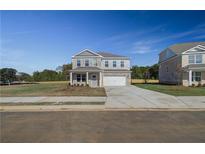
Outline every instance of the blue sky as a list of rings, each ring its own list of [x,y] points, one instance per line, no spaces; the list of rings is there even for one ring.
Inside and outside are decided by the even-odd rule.
[[[151,65],[158,62],[158,53],[168,46],[177,43],[195,41],[205,41],[205,11],[1,11],[0,13],[1,19],[0,26],[0,56],[1,58],[0,67],[11,67],[15,68],[19,71],[30,73],[37,70],[50,69],[56,69],[57,66],[71,62],[71,56],[80,51],[86,48],[96,51],[105,51],[123,55],[130,57],[132,65]]]

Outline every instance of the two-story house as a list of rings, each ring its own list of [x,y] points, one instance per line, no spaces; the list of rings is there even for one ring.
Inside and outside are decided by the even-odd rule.
[[[127,57],[114,54],[105,52],[94,52],[90,50],[86,49],[77,54],[72,57],[72,70],[70,70],[70,84],[73,85],[88,85],[91,87],[113,86],[122,86],[129,85],[130,83],[131,74],[130,67],[130,59]]]
[[[169,47],[162,51],[159,55],[159,79],[160,83],[173,84],[181,84],[185,86],[189,86],[196,85],[200,84],[203,85],[205,84],[205,42],[191,42],[189,43],[176,44],[174,45]]]

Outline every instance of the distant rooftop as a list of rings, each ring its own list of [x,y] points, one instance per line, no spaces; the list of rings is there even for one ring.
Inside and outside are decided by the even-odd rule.
[[[194,46],[200,45],[205,46],[205,42],[190,42],[186,43],[181,43],[173,45],[169,47],[167,47],[176,53],[176,54],[180,54],[185,51],[190,49],[191,48],[196,47]]]
[[[114,54],[107,52],[97,52],[98,54],[104,57],[125,57],[127,56],[123,56],[115,54]]]

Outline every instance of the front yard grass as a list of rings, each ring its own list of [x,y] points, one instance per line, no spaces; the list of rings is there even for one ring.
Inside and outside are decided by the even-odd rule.
[[[2,86],[0,86],[0,96],[6,96],[4,97],[15,96],[106,96],[106,94],[104,88],[99,88],[81,87],[70,87],[72,86],[67,87],[67,83],[63,82],[47,82],[45,83],[30,84],[20,85]]]
[[[187,87],[174,85],[170,85],[154,84],[134,84],[135,86],[146,89],[155,91],[168,94],[170,95],[179,96],[205,96],[205,87]]]

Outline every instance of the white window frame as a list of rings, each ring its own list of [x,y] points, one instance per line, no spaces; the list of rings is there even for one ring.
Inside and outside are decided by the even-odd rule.
[[[113,68],[117,67],[117,62],[115,61],[113,61]]]
[[[192,82],[200,82],[202,79],[202,73],[200,72],[192,72]],[[197,81],[197,78],[201,79]],[[196,74],[199,73],[200,73],[200,75]]]
[[[202,64],[202,60],[203,60],[202,54],[197,54],[195,55],[196,59],[195,63],[196,61],[196,64]],[[198,60],[200,59],[200,62],[197,62],[197,58],[200,58]],[[198,56],[199,57],[197,57],[197,56]]]
[[[80,67],[81,65],[81,60],[79,59],[77,59],[77,66]]]
[[[121,64],[121,68],[124,68],[125,64],[124,66],[124,61],[123,60],[119,63]]]
[[[189,64],[202,64],[203,62],[202,63],[203,57],[202,56],[204,55],[201,54],[191,54],[188,56]],[[200,57],[200,62],[196,62],[199,60],[198,57],[199,59]]]
[[[109,61],[107,59],[105,62],[105,67],[109,67]]]
[[[76,77],[77,82],[81,82],[82,81],[81,78],[81,74],[77,74]],[[79,79],[81,80],[78,80]]]
[[[89,67],[89,59],[86,59],[85,62],[85,67]]]
[[[76,77],[77,82],[86,82],[86,78],[86,74],[77,74]],[[84,78],[85,80],[83,80]],[[78,81],[78,79],[79,79],[79,80]]]

